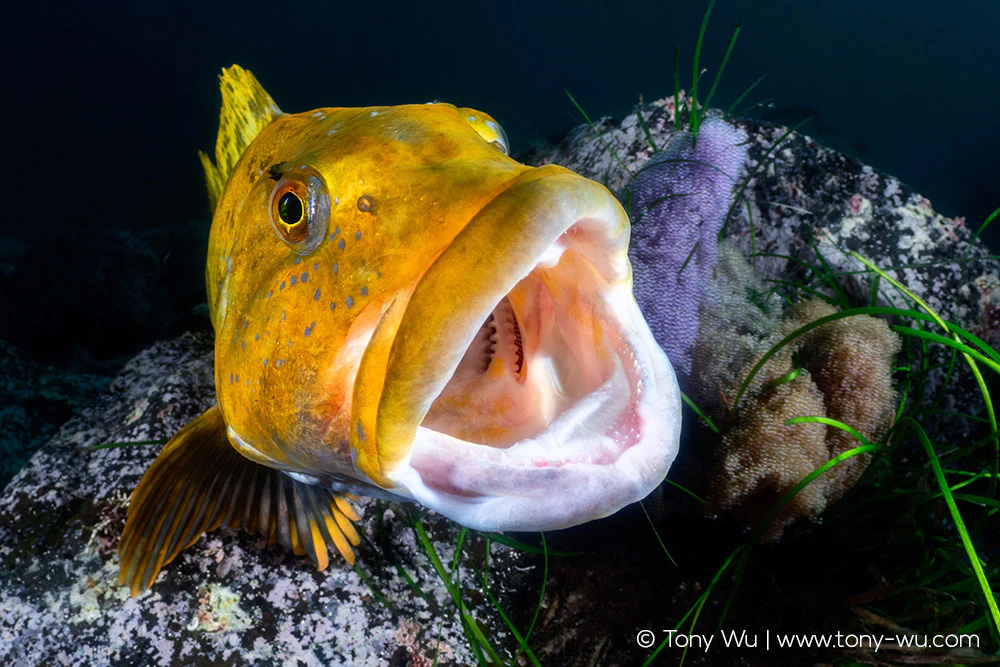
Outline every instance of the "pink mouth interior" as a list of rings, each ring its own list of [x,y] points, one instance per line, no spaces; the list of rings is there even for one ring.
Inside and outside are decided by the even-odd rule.
[[[497,451],[544,435],[560,418],[583,410],[596,392],[614,385],[616,414],[590,406],[596,417],[583,430],[600,430],[600,446],[581,451],[556,447],[540,451],[536,448],[507,460],[523,466],[556,467],[571,463],[605,464],[613,461],[640,438],[641,421],[637,409],[642,393],[641,373],[605,298],[609,286],[601,270],[607,268],[593,236],[575,227],[566,232],[552,251],[494,307],[479,329],[447,385],[433,403],[421,426],[472,445],[486,445],[475,449],[477,455],[495,459]]]

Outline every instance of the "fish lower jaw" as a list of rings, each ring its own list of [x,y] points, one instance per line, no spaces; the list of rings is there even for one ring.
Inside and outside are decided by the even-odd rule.
[[[563,408],[541,431],[505,445],[475,443],[422,424],[419,428],[408,459],[392,475],[399,491],[466,526],[482,530],[547,530],[567,527],[609,515],[645,496],[663,480],[677,451],[680,426],[680,397],[672,368],[650,333],[628,288],[608,291],[602,305],[609,310],[601,322],[604,330],[601,350],[607,355],[608,372],[601,383]],[[538,351],[526,358],[526,378],[543,376],[546,365],[559,365]],[[557,397],[547,397],[548,402],[557,402]]]

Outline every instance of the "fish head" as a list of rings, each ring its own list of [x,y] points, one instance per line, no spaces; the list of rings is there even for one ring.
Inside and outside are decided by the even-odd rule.
[[[219,195],[213,220],[207,270],[210,309],[216,332],[217,396],[234,446],[251,459],[300,475],[414,499],[468,526],[486,530],[539,530],[565,527],[607,515],[644,496],[663,480],[677,451],[680,426],[679,390],[668,360],[654,340],[635,302],[628,256],[629,221],[619,202],[601,185],[558,166],[528,167],[510,158],[501,126],[487,114],[446,104],[360,108],[326,108],[299,114],[276,114],[242,152]]]

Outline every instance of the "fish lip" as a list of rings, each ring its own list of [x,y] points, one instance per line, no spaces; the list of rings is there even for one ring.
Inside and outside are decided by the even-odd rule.
[[[641,436],[634,442],[622,445],[603,461],[586,461],[586,451],[606,451],[611,439],[606,433],[569,451],[556,442],[562,437],[559,420],[574,421],[574,415],[562,415],[535,438],[519,442],[504,451],[464,442],[420,427],[408,464],[396,472],[396,483],[417,501],[471,528],[488,531],[528,531],[561,529],[613,514],[625,506],[644,497],[663,481],[679,449],[681,409],[680,392],[673,369],[662,350],[657,346],[629,293],[628,298],[624,308],[643,325],[631,333],[621,360],[634,353],[637,374],[642,378],[642,391],[627,400],[619,414],[635,407]],[[590,408],[607,406],[609,396],[623,389],[610,381],[593,392]],[[478,448],[475,456],[469,451]],[[547,450],[551,459],[545,460]]]
[[[376,425],[379,449],[387,439],[398,448],[380,461],[378,482],[468,526],[484,530],[546,530],[566,527],[607,515],[645,496],[664,479],[678,449],[680,426],[680,394],[672,368],[643,319],[631,291],[631,269],[626,256],[629,223],[620,205],[604,187],[558,167],[529,171],[535,177],[518,179],[472,219],[466,229],[480,232],[506,204],[517,201],[530,187],[540,190],[524,225],[515,230],[523,235],[513,252],[492,254],[512,259],[503,268],[493,267],[495,280],[466,304],[461,316],[434,322],[445,331],[461,329],[464,335],[448,337],[438,349],[414,355],[406,346],[418,339],[419,325],[429,313],[426,302],[441,307],[441,294],[461,283],[440,272],[422,280],[424,304],[409,302],[392,342],[393,349],[386,370],[386,385],[396,385],[381,393]],[[582,221],[596,221],[603,231],[607,260],[600,268],[609,285],[603,306],[609,312],[606,321],[622,323],[615,333],[621,337],[624,351],[618,356],[624,370],[614,375],[619,385],[596,389],[590,408],[613,409],[610,398],[596,397],[596,393],[620,391],[626,363],[635,363],[642,397],[626,401],[621,414],[634,407],[641,438],[602,462],[568,461],[555,465],[523,465],[523,461],[504,460],[486,445],[465,444],[486,451],[486,460],[461,455],[450,456],[448,438],[421,425],[429,407],[447,384],[476,332],[494,306],[534,269],[563,234]],[[453,243],[436,261],[468,261],[477,236],[464,245]],[[440,356],[449,356],[428,374],[426,362],[441,361]],[[555,436],[548,428],[533,443]],[[433,476],[443,470],[446,481]],[[475,257],[479,265],[489,261]]]
[[[355,382],[349,439],[357,471],[386,489],[395,487],[393,472],[406,462],[418,428],[435,398],[441,393],[479,328],[493,307],[534,269],[540,257],[572,226],[587,219],[603,225],[610,258],[603,268],[611,282],[631,284],[631,269],[626,255],[629,229],[628,218],[617,201],[605,187],[559,166],[549,165],[521,173],[473,216],[449,245],[437,256],[409,294],[394,300],[364,352]],[[427,331],[450,332],[448,336],[429,336]]]

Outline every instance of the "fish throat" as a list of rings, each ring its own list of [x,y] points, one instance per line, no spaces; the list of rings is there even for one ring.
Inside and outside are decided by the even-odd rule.
[[[593,427],[597,421],[592,411],[606,396],[598,391],[618,380],[616,389],[630,395],[641,386],[641,379],[627,374],[631,361],[608,303],[614,292],[606,277],[582,251],[578,237],[585,238],[592,252],[599,247],[594,238],[575,226],[562,235],[525,277],[495,305],[474,335],[449,380],[431,406],[420,427],[481,447],[468,447],[468,455],[541,466],[609,460],[619,453],[612,447],[574,450],[555,440],[542,457],[537,449],[521,457],[515,445],[537,439],[561,419],[562,434],[556,428],[548,435],[571,439],[573,421]],[[637,427],[625,414],[624,425],[608,422],[618,445],[627,447]]]

